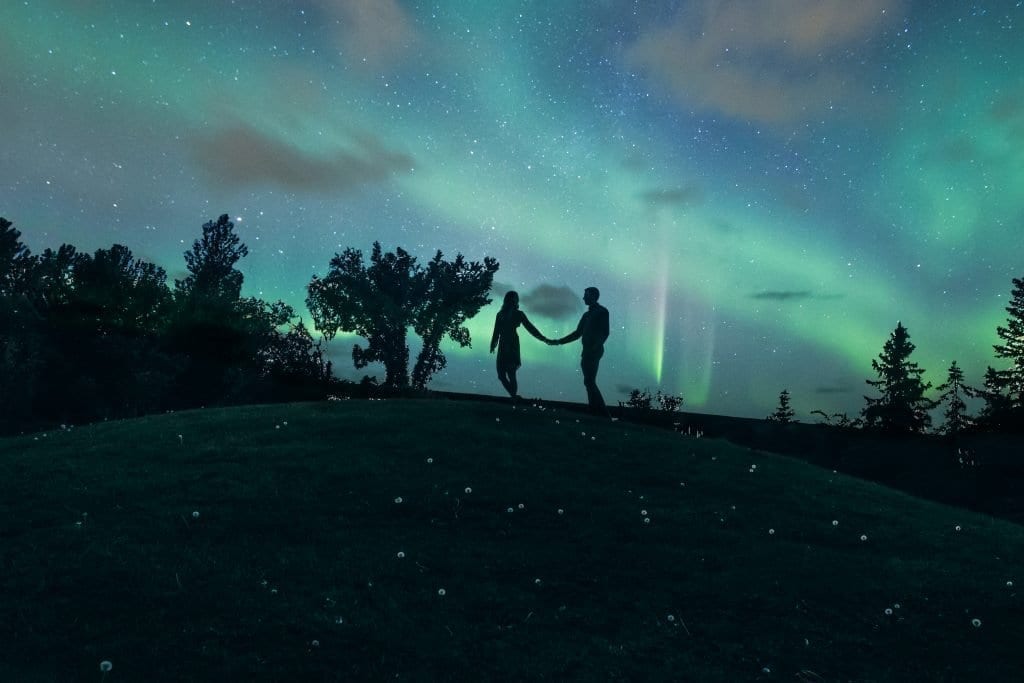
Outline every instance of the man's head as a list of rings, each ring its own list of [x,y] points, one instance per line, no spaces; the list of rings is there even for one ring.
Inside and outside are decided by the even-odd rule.
[[[587,287],[584,291],[583,299],[585,304],[590,305],[594,304],[599,300],[600,294],[599,290],[595,287]]]

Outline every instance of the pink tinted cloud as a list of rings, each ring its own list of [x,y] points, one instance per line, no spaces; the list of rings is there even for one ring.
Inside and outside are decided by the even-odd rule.
[[[808,120],[833,105],[847,106],[868,91],[858,75],[857,63],[878,45],[876,41],[903,18],[907,0],[700,0],[687,5],[670,24],[650,27],[626,50],[627,64],[644,71],[684,107],[717,111],[728,116],[768,124],[784,124]]]
[[[323,10],[326,20],[334,25],[337,48],[349,63],[372,69],[387,67],[402,59],[420,39],[411,19],[396,0],[315,0]]]

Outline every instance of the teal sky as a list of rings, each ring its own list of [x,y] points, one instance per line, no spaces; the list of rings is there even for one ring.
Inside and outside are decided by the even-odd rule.
[[[979,385],[1005,314],[1012,278],[1024,276],[1024,8],[1020,2],[949,3],[902,0],[786,0],[418,2],[394,0],[225,1],[187,0],[17,0],[0,5],[0,209],[34,252],[66,242],[88,251],[120,242],[180,278],[185,252],[206,221],[228,212],[251,253],[241,264],[247,294],[303,306],[305,285],[343,248],[401,247],[427,261],[435,250],[500,261],[494,303],[471,322],[473,349],[448,348],[449,366],[431,385],[436,389],[502,394],[487,347],[500,293],[516,288],[528,317],[547,335],[568,334],[583,311],[582,288],[599,286],[613,323],[598,381],[610,403],[624,399],[632,387],[684,394],[688,410],[758,417],[773,411],[780,390],[789,389],[800,420],[811,421],[810,410],[859,412],[875,358],[899,320],[908,328],[926,378],[938,385],[953,359]],[[520,384],[523,395],[584,402],[576,347],[547,347],[525,336]],[[351,337],[330,342],[339,375],[358,378],[350,359]]]

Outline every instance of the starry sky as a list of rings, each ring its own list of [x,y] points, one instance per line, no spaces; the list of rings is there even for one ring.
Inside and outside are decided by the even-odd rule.
[[[182,278],[185,252],[206,221],[228,212],[251,254],[241,262],[245,295],[284,300],[304,312],[305,286],[343,248],[402,247],[426,262],[436,251],[499,259],[493,302],[471,321],[472,349],[444,346],[450,365],[430,384],[434,389],[502,395],[487,344],[502,292],[515,288],[531,321],[552,338],[572,332],[583,310],[583,288],[598,286],[613,323],[598,381],[609,404],[624,400],[632,387],[683,395],[687,410],[763,418],[788,388],[799,420],[814,421],[810,411],[859,413],[877,355],[899,320],[908,328],[926,379],[938,385],[954,359],[977,386],[987,365],[1002,367],[992,351],[1013,283],[1024,274],[1024,11],[1021,2],[950,2],[910,0],[501,0],[7,0],[0,7],[0,208],[35,254],[66,242],[88,252],[120,243]],[[550,348],[523,334],[522,395],[585,402],[578,364],[579,344]],[[352,337],[338,336],[329,347],[341,377],[383,376],[383,367],[351,368]]]

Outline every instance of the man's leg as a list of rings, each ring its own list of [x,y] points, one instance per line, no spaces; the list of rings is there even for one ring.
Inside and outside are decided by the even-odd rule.
[[[588,396],[588,402],[591,412],[598,415],[605,416],[609,415],[602,395],[596,384],[596,376],[598,371],[600,359],[602,354],[583,355],[581,362],[581,366],[584,383]]]

